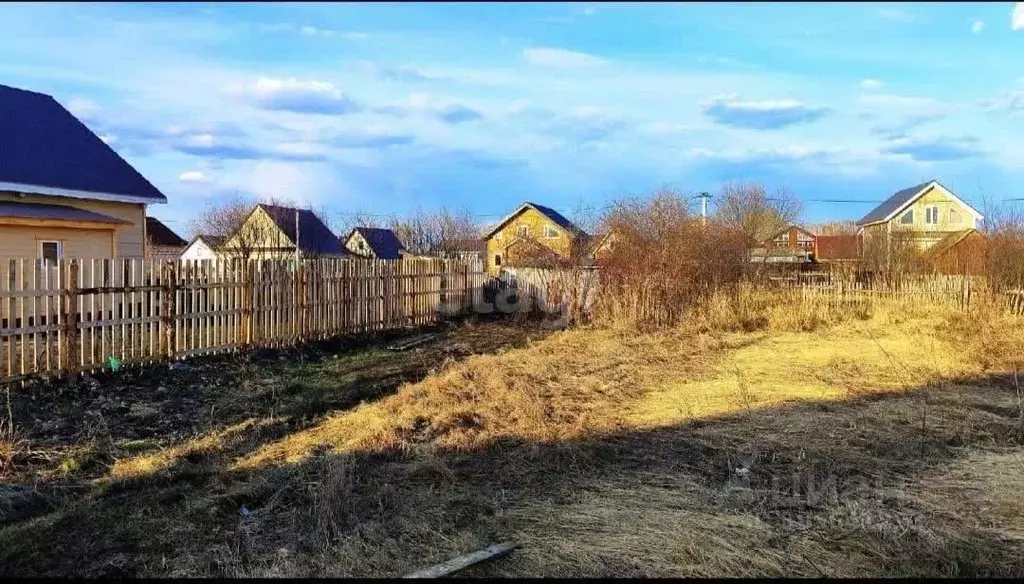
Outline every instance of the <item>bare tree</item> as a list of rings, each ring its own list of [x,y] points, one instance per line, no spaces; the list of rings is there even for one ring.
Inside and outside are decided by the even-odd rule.
[[[747,238],[749,244],[759,244],[796,221],[802,213],[802,203],[794,194],[784,188],[779,189],[770,195],[760,183],[732,183],[724,186],[719,195],[715,216],[718,220],[727,227],[738,230]]]
[[[440,255],[456,251],[467,242],[480,239],[479,230],[467,208],[452,210],[443,207],[436,212],[424,212],[421,208],[406,218],[391,217],[387,223],[407,250],[415,254]]]
[[[817,235],[833,236],[836,235],[857,235],[859,228],[854,220],[838,220],[826,222],[812,227],[808,230]]]
[[[202,214],[192,219],[189,223],[191,236],[208,235],[226,237],[237,231],[252,210],[255,201],[237,193],[225,199],[209,201],[205,210]]]
[[[360,209],[356,211],[336,214],[329,225],[342,238],[347,237],[353,229],[358,227],[379,228],[386,227],[391,220],[395,219],[394,215],[387,217],[365,211]]]

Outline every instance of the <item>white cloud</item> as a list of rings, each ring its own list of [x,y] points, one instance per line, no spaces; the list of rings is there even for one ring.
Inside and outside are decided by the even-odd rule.
[[[186,145],[201,148],[208,148],[214,146],[214,136],[211,134],[205,133],[203,134],[197,134],[190,136],[186,139]]]
[[[1024,30],[1024,2],[1019,2],[1015,4],[1011,17],[1011,28],[1016,31],[1020,30]]]
[[[982,106],[989,111],[1000,111],[1019,112],[1024,111],[1024,91],[1015,90],[1011,90],[998,98],[985,100],[981,102]]]
[[[975,20],[972,24],[971,31],[976,34],[982,32],[985,24],[984,21],[979,20]]]
[[[860,87],[866,89],[877,89],[883,86],[883,82],[879,80],[871,78],[863,80],[859,83]]]
[[[704,113],[719,125],[745,129],[766,130],[778,129],[797,124],[813,122],[829,114],[829,109],[821,106],[810,105],[791,99],[752,101],[742,101],[734,94],[715,98],[705,105]]]
[[[309,25],[303,25],[299,30],[302,35],[307,36],[332,36],[335,34],[334,31],[327,29],[322,29]]]
[[[288,155],[315,155],[320,153],[318,148],[312,143],[304,141],[298,141],[294,142],[283,142],[277,145],[276,152]]]
[[[605,60],[590,54],[562,49],[546,47],[527,48],[521,53],[528,63],[539,66],[559,68],[590,68],[605,64]]]
[[[241,92],[248,95],[259,107],[269,110],[289,111],[299,113],[330,114],[342,114],[357,111],[360,107],[342,91],[331,83],[313,80],[302,80],[294,78],[283,79],[264,77],[260,77],[255,84],[241,88]]]
[[[908,96],[889,94],[872,94],[859,97],[858,101],[863,104],[881,108],[900,107],[912,108],[929,107],[940,105],[939,101],[933,98],[925,97]]]
[[[179,175],[179,181],[190,183],[206,183],[211,181],[202,171],[188,171]]]
[[[337,198],[339,194],[333,187],[331,176],[323,169],[277,161],[259,161],[244,170],[236,182],[229,183],[237,186],[260,197],[271,197],[294,202],[300,205],[309,205],[322,202],[323,197]]]
[[[916,18],[911,14],[898,8],[886,7],[876,9],[875,13],[884,19],[889,21],[906,23],[913,22]]]
[[[262,24],[258,25],[258,29],[268,32],[274,32],[291,31],[295,29],[294,25],[287,23],[278,23],[274,24]]]
[[[280,32],[297,33],[304,36],[315,37],[333,37],[338,36],[350,40],[362,40],[370,37],[369,33],[361,32],[341,32],[330,29],[322,28],[312,25],[304,25],[300,26],[292,23],[278,23],[276,24],[261,24],[257,25],[259,29],[265,32]]]
[[[72,98],[67,102],[66,107],[71,113],[81,120],[85,121],[90,119],[91,117],[102,109],[98,104],[90,100],[82,98]]]

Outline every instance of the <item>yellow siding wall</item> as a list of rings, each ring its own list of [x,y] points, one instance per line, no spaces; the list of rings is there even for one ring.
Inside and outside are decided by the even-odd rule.
[[[902,211],[890,220],[889,224],[882,224],[866,228],[869,234],[883,233],[888,229],[895,231],[912,231],[917,245],[922,250],[928,249],[951,232],[977,228],[977,221],[972,213],[965,207],[940,188],[932,188],[906,209]],[[938,207],[938,224],[926,224],[926,209],[933,206]],[[909,210],[913,210],[913,224],[901,224],[900,220]],[[951,221],[951,217],[954,210],[959,216],[959,222]]]
[[[518,225],[525,225],[529,227],[529,234],[530,238],[554,250],[564,257],[570,257],[572,246],[572,237],[562,228],[543,214],[531,208],[527,208],[509,222],[487,240],[487,269],[492,274],[500,273],[500,267],[495,262],[495,255],[501,255],[503,266],[506,262],[506,248],[517,239]],[[545,226],[553,226],[559,235],[555,238],[545,238]]]
[[[62,197],[25,194],[22,198],[10,192],[0,192],[0,201],[66,205],[99,213],[127,221],[132,224],[119,226],[117,233],[117,257],[144,257],[145,204],[108,202]],[[112,258],[109,243],[109,232],[98,232],[108,243],[102,254],[94,257]],[[80,239],[92,241],[98,235],[90,230],[82,230],[90,233],[81,235]],[[7,233],[8,228],[0,227],[0,239],[10,240],[12,236]],[[70,258],[74,255],[66,243],[65,256]],[[0,257],[7,254],[0,248]],[[30,257],[38,257],[37,251]],[[10,244],[1,244],[5,249]]]
[[[977,227],[975,218],[968,210],[941,190],[936,188],[929,191],[911,205],[907,210],[913,209],[913,225],[904,225],[899,222],[900,218],[908,211],[903,211],[892,220],[894,229],[913,229],[914,231],[927,232],[931,231],[940,232],[960,231]],[[939,210],[939,223],[935,225],[925,224],[926,208],[935,205]],[[960,223],[955,223],[950,221],[952,209],[960,215]]]
[[[249,259],[289,259],[294,257],[294,246],[290,239],[279,229],[271,217],[261,208],[257,208],[247,219],[235,234],[230,237],[224,244],[224,250],[239,249],[255,250]],[[292,250],[268,250],[259,248],[280,248],[288,246]]]
[[[62,241],[64,258],[111,258],[114,234],[113,230],[11,226],[0,226],[0,258],[25,258],[32,259],[40,257],[40,241]]]
[[[372,257],[376,257],[372,249],[359,232],[355,232],[345,244],[346,248],[355,254]],[[361,250],[358,244],[363,243],[363,247]]]

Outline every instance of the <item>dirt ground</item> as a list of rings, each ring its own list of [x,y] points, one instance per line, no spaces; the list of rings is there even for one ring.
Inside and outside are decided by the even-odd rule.
[[[1016,486],[1024,472],[1020,406],[1013,376],[981,365],[937,321],[900,318],[843,323],[809,331],[666,332],[643,334],[612,330],[547,331],[534,324],[484,322],[443,329],[435,340],[402,353],[384,350],[389,338],[190,361],[187,368],[162,367],[22,390],[13,402],[19,442],[7,447],[0,490],[0,576],[398,576],[507,539],[521,544],[510,556],[466,570],[464,576],[1024,576],[1024,515]]]

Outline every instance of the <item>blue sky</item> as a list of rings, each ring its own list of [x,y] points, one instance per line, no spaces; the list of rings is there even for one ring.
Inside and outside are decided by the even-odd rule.
[[[483,221],[505,214],[525,199],[570,212],[580,204],[597,208],[615,198],[673,185],[689,193],[715,190],[725,181],[748,180],[789,189],[806,201],[804,221],[856,218],[899,188],[936,178],[970,201],[1024,196],[1024,5],[1005,3],[497,4],[0,4],[0,83],[52,94],[166,193],[170,202],[150,210],[181,232],[210,199],[234,192],[289,199],[331,213],[406,213],[419,207],[466,206]],[[857,199],[863,204],[826,203],[820,199]]]

